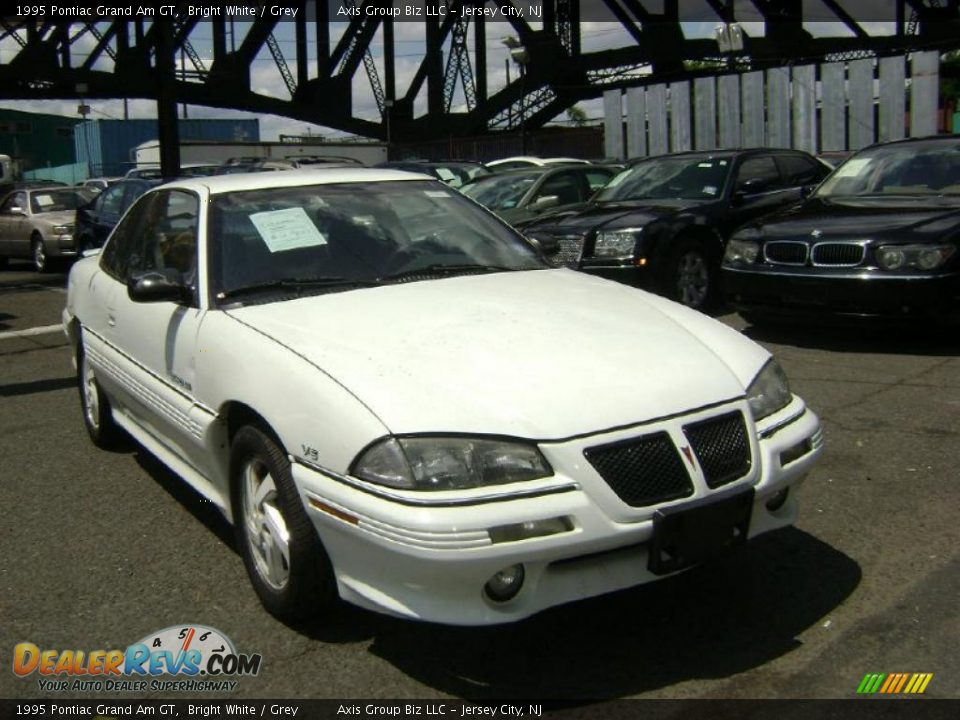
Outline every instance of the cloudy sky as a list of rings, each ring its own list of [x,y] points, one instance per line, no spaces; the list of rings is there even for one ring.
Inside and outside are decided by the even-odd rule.
[[[398,93],[404,94],[423,57],[424,47],[424,28],[421,22],[396,22],[395,29],[396,82]],[[187,108],[188,117],[260,117],[261,139],[274,140],[280,134],[298,135],[311,133],[332,136],[342,134],[326,128],[286,118],[199,106],[191,106]],[[506,83],[505,61],[510,50],[497,40],[514,33],[506,22],[487,22],[487,84],[490,95],[500,90]],[[581,23],[582,48],[585,52],[631,45],[632,39],[619,23],[600,19]],[[252,87],[255,92],[284,99],[290,97],[270,52],[264,47],[252,66]],[[369,83],[361,67],[354,78],[354,117],[378,121],[378,112]],[[47,101],[19,101],[0,100],[0,107],[22,110],[77,116],[77,99]],[[190,41],[208,67],[212,61],[212,29],[209,23],[201,21],[190,35]],[[92,110],[91,118],[122,118],[124,113],[123,100],[87,101]],[[683,24],[686,37],[710,37],[718,20],[702,14]],[[295,56],[293,23],[282,23],[277,26],[275,37],[289,63]],[[127,111],[132,118],[156,118],[155,103],[150,100],[134,99],[128,101]],[[849,34],[848,30],[834,23],[808,23],[808,29],[816,35]],[[88,33],[75,43],[73,53],[78,63],[83,61],[97,40]],[[383,79],[383,46],[381,29],[375,37],[370,50]],[[9,61],[19,48],[11,37],[0,42],[0,63]],[[600,99],[580,104],[590,118],[599,118],[603,112]],[[747,33],[758,36],[763,34],[763,24],[749,21],[749,15],[739,13],[748,21],[741,23]],[[346,23],[332,23],[330,27],[331,42],[334,46],[346,27]],[[112,62],[105,53],[94,67],[99,70],[112,71]],[[238,47],[248,26],[238,21],[235,25],[235,42]],[[420,115],[425,109],[425,86],[416,103],[415,112]],[[885,33],[891,30],[885,23],[872,23],[871,33]],[[314,48],[313,23],[308,23],[308,45]],[[458,89],[454,105],[463,105],[462,89]],[[468,51],[473,54],[473,32],[468,34]],[[602,18],[602,14],[594,7],[590,16]]]

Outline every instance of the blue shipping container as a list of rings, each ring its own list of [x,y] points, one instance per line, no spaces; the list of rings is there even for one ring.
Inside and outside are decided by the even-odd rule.
[[[75,127],[74,142],[77,162],[87,163],[90,177],[122,175],[135,165],[134,151],[137,146],[149,140],[155,140],[159,137],[158,121],[151,119],[117,120],[98,120],[82,122]],[[187,119],[178,121],[180,140],[227,141],[259,141],[259,121],[255,119]]]

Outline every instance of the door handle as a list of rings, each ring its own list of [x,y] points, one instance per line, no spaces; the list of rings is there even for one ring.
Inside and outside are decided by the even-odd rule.
[[[115,327],[116,325],[116,321],[115,316],[111,314],[107,316],[107,322],[110,327]]]

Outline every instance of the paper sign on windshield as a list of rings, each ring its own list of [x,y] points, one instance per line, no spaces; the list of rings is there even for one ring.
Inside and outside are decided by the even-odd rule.
[[[860,172],[871,160],[871,158],[859,158],[855,159],[849,160],[835,172],[835,178],[857,176]]]
[[[300,248],[327,245],[327,240],[310,219],[303,208],[296,207],[281,210],[267,211],[250,215],[250,219],[269,249],[273,253]]]

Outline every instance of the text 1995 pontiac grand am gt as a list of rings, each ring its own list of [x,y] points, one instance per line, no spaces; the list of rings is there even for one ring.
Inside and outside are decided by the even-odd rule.
[[[74,346],[85,424],[95,444],[108,445],[122,428],[218,507],[234,524],[249,576],[265,607],[282,618],[319,612],[338,598],[392,615],[458,624],[486,624],[516,620],[557,604],[640,584],[687,568],[751,537],[792,523],[796,513],[795,488],[822,451],[820,424],[764,349],[712,319],[649,293],[565,269],[551,269],[525,240],[492,215],[439,183],[393,170],[335,169],[183,180],[150,190],[126,213],[99,254],[79,261],[71,271],[64,324]]]

